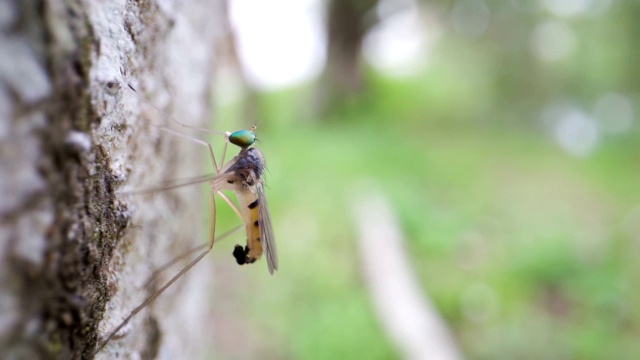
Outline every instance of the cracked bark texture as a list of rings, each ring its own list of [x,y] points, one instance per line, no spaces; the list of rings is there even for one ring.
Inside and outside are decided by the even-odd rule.
[[[206,153],[196,145],[161,132],[155,125],[168,124],[169,120],[125,86],[130,82],[156,106],[192,125],[206,127],[211,111],[209,104],[214,55],[213,51],[221,22],[219,0],[184,1],[104,0],[34,1],[0,0],[0,359],[154,359],[199,358],[205,356],[210,324],[206,324],[208,264],[206,260],[135,318],[101,353],[92,355],[101,339],[150,293],[144,284],[152,270],[189,248],[206,241],[204,194],[199,187],[144,196],[124,196],[121,192],[147,188],[168,179],[202,173]]]

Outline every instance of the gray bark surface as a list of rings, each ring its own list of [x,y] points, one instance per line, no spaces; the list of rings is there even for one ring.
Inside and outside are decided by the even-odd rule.
[[[191,125],[205,127],[210,117],[210,87],[219,21],[219,0],[189,1],[78,0],[65,2],[8,0],[0,2],[0,359],[156,359],[199,358],[205,355],[210,324],[206,324],[208,265],[206,259],[128,324],[97,356],[92,355],[101,339],[153,290],[143,285],[154,269],[192,247],[206,241],[206,199],[199,187],[150,195],[125,195],[121,192],[148,188],[170,179],[202,174],[207,157],[202,147],[160,131],[156,125],[170,125],[168,119],[126,87],[129,82],[158,107]],[[158,281],[157,287],[179,269],[173,268]]]

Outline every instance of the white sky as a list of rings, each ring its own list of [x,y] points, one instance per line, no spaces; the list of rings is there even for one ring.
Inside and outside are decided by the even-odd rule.
[[[315,78],[322,69],[326,58],[326,42],[324,30],[325,25],[323,0],[230,0],[230,18],[237,35],[239,56],[249,81],[259,88],[268,90],[294,85]],[[396,13],[385,18],[365,40],[365,58],[374,66],[393,75],[410,75],[419,69],[418,65],[426,62],[427,47],[437,38],[438,31],[434,29],[425,35],[416,0],[394,1]],[[381,1],[379,13],[384,11],[390,1]]]
[[[321,0],[230,0],[230,20],[237,33],[238,49],[242,64],[250,81],[259,88],[272,89],[302,82],[318,75],[325,61],[325,46],[322,4]]]

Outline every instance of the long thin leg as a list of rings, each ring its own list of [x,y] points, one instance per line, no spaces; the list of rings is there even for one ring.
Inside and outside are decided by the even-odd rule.
[[[217,211],[216,207],[215,194],[218,193],[226,203],[230,205],[236,214],[242,219],[242,217],[236,205],[225,195],[221,192],[214,189],[210,192],[210,213],[209,242],[204,250],[165,284],[151,295],[131,312],[115,329],[111,331],[95,352],[96,353],[103,349],[106,344],[137,314],[164,292],[168,288],[192,268],[212,250],[215,240],[216,215]],[[215,158],[212,147],[208,142],[199,139],[173,130],[162,126],[158,126],[161,130],[171,134],[191,140],[208,148],[212,163],[217,174],[221,169],[218,165]],[[182,123],[162,111],[153,105],[147,100],[155,109],[166,116],[181,127],[196,130],[205,131],[211,133],[217,133],[204,129],[190,126]],[[193,252],[200,251],[205,245],[195,248],[161,267],[160,272],[181,259],[192,254]],[[224,166],[224,158],[226,154],[227,142],[225,138],[225,141],[221,166]],[[221,236],[220,239],[242,228],[241,226],[228,233]],[[136,94],[146,100],[146,98],[137,92],[131,85],[127,84]],[[155,278],[157,272],[151,277]]]
[[[179,121],[167,113],[157,107],[150,101],[136,90],[132,85],[128,84],[128,86],[136,95],[144,100],[160,113],[171,120],[180,127],[214,134],[227,135],[227,134],[214,131],[208,129],[190,126]],[[220,169],[217,164],[213,151],[212,146],[207,142],[197,138],[184,134],[163,126],[156,125],[150,122],[152,125],[157,127],[163,131],[170,133],[174,135],[188,139],[193,141],[208,148],[209,153],[215,170],[217,174]],[[226,138],[225,141],[221,165],[224,165],[224,161],[227,145]]]
[[[225,134],[225,138],[224,145],[221,158],[221,166],[225,166],[224,165],[228,142],[228,136],[229,135]]]
[[[207,248],[172,278],[164,285],[150,296],[130,313],[114,330],[112,330],[95,352],[96,353],[103,349],[106,344],[138,313],[165,291],[170,286],[187,272],[211,251],[215,241],[216,211],[215,191],[211,191],[210,196],[211,219],[209,229],[209,242]]]
[[[157,268],[146,282],[144,287],[146,287],[153,281],[163,272],[170,267],[181,261],[183,259],[190,256],[194,253],[199,251],[207,247],[209,244],[205,243],[191,249],[168,262]],[[235,233],[244,227],[241,225],[221,235],[216,237],[217,242]]]
[[[148,280],[145,284],[145,288],[160,275],[159,274],[180,261],[196,252],[201,250],[209,244],[202,244],[195,247],[182,254],[156,269]],[[227,203],[241,220],[244,221],[240,212],[235,203],[232,202],[225,194],[220,191],[215,192]],[[244,227],[240,225],[229,231],[215,238],[219,241],[235,233]]]
[[[161,126],[153,125],[158,127],[161,130],[174,135],[191,140],[195,142],[208,148],[209,154],[212,160],[212,164],[216,172],[219,173],[220,169],[217,164],[213,151],[211,144],[203,140],[187,135],[181,133],[177,131]],[[225,150],[227,144],[225,141]],[[224,165],[223,163],[220,165]]]
[[[210,181],[215,178],[215,174],[207,174],[189,178],[177,179],[173,179],[160,184],[157,187],[130,191],[118,191],[117,193],[124,196],[137,195],[146,195],[168,190],[180,188],[192,185],[199,184]]]
[[[152,102],[143,95],[136,90],[131,84],[126,84],[136,95],[142,99],[160,113],[180,127],[198,131],[221,135],[225,134],[215,131],[209,130],[209,129],[191,126],[183,123],[178,120],[164,111],[155,106]]]
[[[232,209],[239,218],[244,222],[244,219],[241,213],[237,207],[235,203],[228,198],[225,194],[220,191],[217,192],[217,193]]]

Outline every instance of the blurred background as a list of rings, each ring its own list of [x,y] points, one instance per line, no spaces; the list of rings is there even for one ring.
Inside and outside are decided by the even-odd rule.
[[[640,261],[639,133],[638,129],[640,4],[636,1],[594,0],[378,0],[227,0],[228,29],[217,67],[215,130],[237,130],[259,122],[258,139],[268,164],[267,191],[278,247],[280,271],[269,277],[264,260],[238,269],[230,254],[234,244],[244,242],[241,234],[219,243],[213,254],[215,291],[211,303],[213,356],[218,359],[371,359],[428,358],[427,350],[408,350],[411,336],[450,355],[457,353],[468,359],[629,359],[637,357],[640,329]],[[232,228],[240,223],[229,210],[221,212],[219,229]],[[442,338],[422,336],[429,320]],[[398,316],[393,307],[416,305],[408,314]]]

